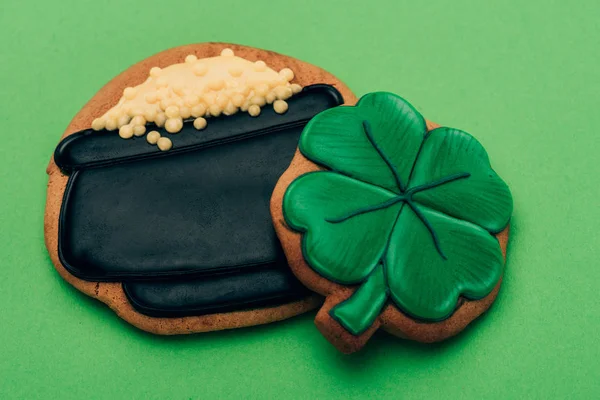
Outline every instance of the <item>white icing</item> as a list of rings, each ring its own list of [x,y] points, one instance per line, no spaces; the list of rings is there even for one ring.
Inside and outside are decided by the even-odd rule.
[[[130,125],[124,125],[119,128],[119,136],[124,139],[130,139],[133,135],[133,127]]]
[[[182,128],[183,124],[183,122],[181,118],[170,118],[166,120],[165,125],[165,130],[170,133],[175,133],[179,132]]]
[[[171,149],[172,147],[172,142],[169,138],[165,137],[159,137],[157,141],[158,148],[162,151],[167,151]]]
[[[154,145],[157,144],[157,143],[161,136],[159,132],[157,131],[151,131],[147,134],[146,138],[147,142]]]
[[[284,100],[301,91],[301,85],[289,83],[294,77],[294,72],[287,67],[278,72],[270,68],[262,61],[252,62],[236,56],[231,49],[224,49],[218,57],[199,59],[194,55],[188,55],[182,63],[174,64],[164,68],[154,67],[149,71],[149,76],[145,82],[135,87],[125,88],[119,102],[102,116],[92,121],[92,129],[97,130],[112,130],[119,129],[119,135],[124,138],[145,135],[145,123],[154,123],[160,127],[164,127],[170,133],[178,133],[182,128],[184,119],[193,118],[196,129],[203,129],[206,125],[205,117],[234,114],[240,110],[254,116],[259,116],[261,107],[271,103],[277,113],[287,112],[287,104]],[[153,139],[147,139],[149,143],[162,143],[153,132]],[[163,138],[169,140],[169,144],[163,139],[163,150],[173,146],[168,138]]]
[[[202,117],[199,117],[194,120],[193,124],[195,128],[195,129],[200,130],[204,129],[207,125],[207,123],[206,119]]]
[[[134,126],[133,127],[133,132],[134,136],[139,137],[144,135],[146,131],[146,127],[143,125],[136,125]]]
[[[288,109],[288,105],[286,101],[282,100],[276,100],[273,104],[274,111],[279,114],[281,114],[285,113]]]
[[[248,112],[252,117],[256,117],[260,114],[261,110],[261,109],[258,105],[254,104],[248,108]]]

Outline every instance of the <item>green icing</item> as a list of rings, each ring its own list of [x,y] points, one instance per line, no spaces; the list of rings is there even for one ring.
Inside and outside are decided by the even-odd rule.
[[[508,187],[492,169],[485,150],[477,140],[463,131],[440,127],[428,133],[423,117],[404,99],[389,93],[372,93],[365,96],[354,107],[339,107],[328,110],[313,118],[302,133],[299,148],[307,158],[329,169],[300,176],[289,185],[283,200],[283,216],[293,229],[303,232],[302,245],[305,258],[310,267],[329,280],[348,285],[360,285],[351,297],[333,308],[329,313],[350,332],[357,335],[369,328],[389,300],[406,313],[416,318],[429,321],[443,320],[452,314],[461,295],[471,299],[481,298],[489,294],[501,276],[504,262],[499,243],[492,234],[500,231],[507,225],[512,212],[512,199]]]
[[[348,300],[339,304],[332,308],[331,315],[342,324],[351,332],[357,334],[362,332],[368,328],[372,323],[374,318],[380,313],[388,298],[388,292],[386,287],[384,269],[381,263],[372,272],[358,289]]]

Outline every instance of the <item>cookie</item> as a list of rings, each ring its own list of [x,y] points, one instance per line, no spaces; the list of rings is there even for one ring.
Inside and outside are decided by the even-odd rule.
[[[294,274],[310,289],[326,297],[326,301],[316,316],[315,323],[324,336],[343,353],[358,351],[379,327],[398,337],[423,342],[437,342],[455,335],[491,306],[499,290],[505,262],[509,223],[513,205],[509,188],[491,167],[486,151],[474,137],[464,131],[439,126],[425,120],[417,110],[402,98],[390,93],[378,92],[365,95],[355,106],[342,106],[321,112],[305,127],[292,163],[277,183],[271,201],[271,212],[277,233]]]
[[[307,290],[291,273],[269,217],[269,200],[274,186],[293,158],[301,130],[315,114],[356,99],[349,89],[330,73],[307,63],[277,53],[239,45],[216,43],[206,43],[173,48],[141,61],[113,79],[88,102],[67,127],[47,169],[49,177],[45,218],[45,242],[52,261],[59,274],[78,290],[107,304],[120,317],[144,331],[169,335],[220,330],[267,323],[288,318],[318,307],[323,298]]]

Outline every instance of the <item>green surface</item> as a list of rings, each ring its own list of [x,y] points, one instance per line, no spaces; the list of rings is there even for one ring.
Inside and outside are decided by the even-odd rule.
[[[183,1],[3,0],[0,4],[0,107],[2,116],[0,246],[0,398],[123,399],[142,398],[367,398],[564,398],[600,398],[600,264],[598,168],[600,141],[596,126],[600,109],[600,3],[596,0],[391,1],[304,1],[296,3],[272,0],[199,2]],[[283,52],[319,65],[340,76],[358,95],[377,90],[395,91],[411,101],[427,118],[474,134],[486,148],[497,172],[511,185],[515,206],[506,276],[501,294],[492,310],[459,337],[441,345],[423,347],[378,334],[362,353],[347,357],[334,351],[313,327],[311,314],[271,326],[177,338],[158,338],[129,327],[104,306],[81,295],[57,277],[42,243],[46,177],[44,170],[61,133],[77,110],[107,81],[128,66],[154,52],[181,44],[211,40],[238,42]]]

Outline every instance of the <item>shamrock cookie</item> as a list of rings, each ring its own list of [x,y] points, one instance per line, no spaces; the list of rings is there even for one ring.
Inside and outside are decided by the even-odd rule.
[[[332,75],[312,65],[276,53],[238,45],[207,43],[179,47],[157,54],[129,68],[102,88],[71,121],[55,151],[47,170],[49,177],[45,222],[45,241],[53,264],[61,276],[80,291],[105,303],[126,321],[144,330],[159,334],[181,334],[242,327],[285,319],[315,308],[323,300],[300,284],[290,271],[271,222],[269,200],[275,184],[292,159],[303,127],[314,115],[346,102],[355,103],[354,95]]]
[[[276,230],[294,274],[310,289],[327,297],[315,321],[323,335],[341,351],[348,353],[359,350],[379,327],[399,337],[425,342],[440,341],[458,333],[489,307],[497,295],[504,267],[509,221],[513,207],[511,194],[507,186],[491,167],[486,151],[477,140],[464,131],[429,124],[408,102],[392,93],[365,94],[355,106],[344,106],[324,111],[313,118],[303,131],[297,152],[290,166],[278,182],[271,200],[271,210]]]

